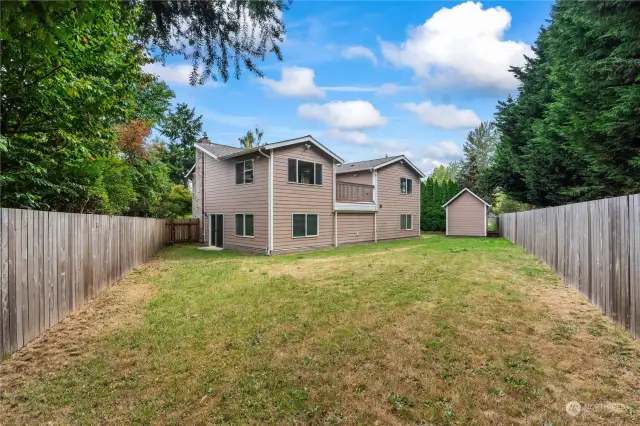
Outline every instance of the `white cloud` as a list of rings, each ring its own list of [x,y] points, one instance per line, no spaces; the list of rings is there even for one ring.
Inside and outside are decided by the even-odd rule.
[[[383,126],[387,123],[388,119],[380,114],[371,103],[360,100],[355,101],[335,101],[323,104],[303,104],[298,107],[298,116],[304,118],[321,122],[333,129],[359,130]]]
[[[408,38],[398,46],[392,43],[380,41],[383,57],[398,67],[411,68],[418,79],[443,83],[457,84],[463,82],[475,87],[504,91],[512,90],[517,87],[517,81],[509,71],[510,66],[524,64],[524,55],[533,56],[532,48],[524,42],[504,40],[504,32],[510,27],[511,15],[507,10],[499,6],[493,8],[483,9],[482,3],[475,3],[470,1],[450,8],[442,8],[422,25],[409,31]]]
[[[442,159],[449,159],[458,158],[463,156],[463,151],[461,146],[454,142],[450,141],[441,141],[434,144],[425,146],[422,151],[426,156]]]
[[[291,97],[315,97],[320,98],[325,96],[325,91],[315,85],[314,80],[315,74],[313,70],[309,68],[295,67],[284,67],[281,71],[281,81],[265,78],[257,80],[262,84],[275,93],[282,96]]]
[[[336,129],[331,129],[324,133],[326,138],[338,140],[363,146],[371,145],[373,141],[369,136],[364,133],[360,131],[347,131]]]
[[[396,95],[399,91],[399,87],[397,84],[392,83],[388,83],[381,85],[376,94],[389,96]]]
[[[189,78],[193,69],[192,65],[183,64],[179,65],[163,65],[160,63],[152,63],[142,66],[143,71],[152,74],[157,75],[159,79],[164,81],[167,83],[172,83],[182,85],[189,85]],[[216,82],[212,82],[209,84],[213,84]]]
[[[347,59],[353,59],[362,57],[370,60],[373,64],[377,64],[377,58],[375,54],[369,49],[363,46],[351,46],[342,50],[342,56]]]
[[[422,157],[415,160],[416,166],[420,168],[426,176],[429,176],[432,172],[434,168],[438,167],[444,164],[436,159],[434,159],[427,157]]]
[[[356,86],[326,86],[320,88],[325,91],[342,92],[376,92],[380,89],[378,87]]]
[[[428,101],[419,104],[411,103],[406,103],[401,105],[402,108],[412,112],[417,115],[422,122],[430,126],[445,129],[466,129],[475,127],[481,123],[480,119],[473,110],[463,109],[459,109],[453,105],[449,104],[439,105],[435,105]]]

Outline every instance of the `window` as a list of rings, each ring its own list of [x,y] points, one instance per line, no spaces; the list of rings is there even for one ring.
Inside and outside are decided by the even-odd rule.
[[[236,178],[236,184],[242,184],[253,183],[254,179],[253,166],[253,160],[251,159],[240,162],[235,164],[236,170],[235,168]]]
[[[403,230],[412,230],[412,215],[410,214],[401,214],[400,220],[401,219],[400,229]]]
[[[319,216],[316,214],[292,214],[292,237],[296,238],[303,237],[313,237],[319,235]]]
[[[402,194],[406,194],[411,195],[412,193],[412,179],[402,178],[400,180],[400,189]]]
[[[235,235],[241,237],[254,237],[254,214],[235,214]]]
[[[323,173],[322,164],[295,159],[288,159],[288,181],[291,183],[296,183],[316,185],[322,185],[322,175]]]

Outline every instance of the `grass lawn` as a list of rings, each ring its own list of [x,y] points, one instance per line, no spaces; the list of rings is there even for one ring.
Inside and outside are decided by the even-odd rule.
[[[326,251],[276,257],[256,257],[227,252],[204,251],[192,246],[172,247],[116,285],[25,350],[0,365],[0,423],[227,424],[495,424],[637,424],[640,420],[640,344],[615,326],[574,290],[566,288],[551,270],[517,247],[501,239],[455,239],[432,235],[416,240],[347,247]],[[575,417],[569,416],[564,407],[572,399],[588,405]]]

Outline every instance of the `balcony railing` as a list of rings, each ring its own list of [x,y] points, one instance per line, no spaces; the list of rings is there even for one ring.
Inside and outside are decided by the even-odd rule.
[[[343,182],[336,181],[336,201],[339,202],[363,202],[361,203],[373,202],[374,185],[370,185],[344,182]]]

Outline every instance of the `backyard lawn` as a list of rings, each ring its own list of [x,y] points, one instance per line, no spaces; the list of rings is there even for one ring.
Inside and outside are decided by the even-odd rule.
[[[637,424],[640,420],[640,344],[620,330],[575,291],[564,286],[552,271],[517,247],[501,239],[470,239],[429,236],[415,240],[356,246],[298,255],[259,257],[199,249],[194,246],[171,247],[46,334],[42,339],[0,365],[0,424],[38,423],[245,424],[505,424]],[[573,399],[584,405],[578,416],[570,416],[564,407]]]

